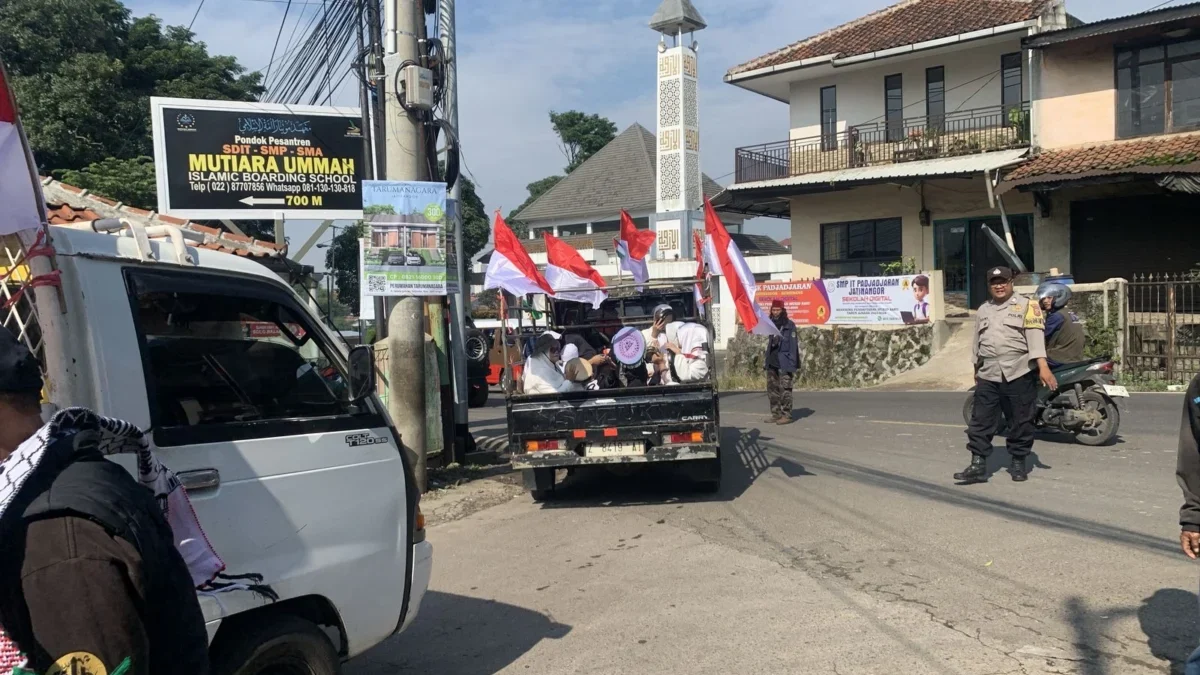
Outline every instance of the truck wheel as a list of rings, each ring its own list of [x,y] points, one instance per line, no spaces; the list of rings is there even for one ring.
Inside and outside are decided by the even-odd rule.
[[[215,675],[337,675],[340,671],[340,662],[336,650],[326,634],[315,624],[295,616],[277,615],[257,624],[245,626],[243,630],[228,634],[229,640],[218,639],[213,646],[211,671]]]
[[[468,362],[473,365],[487,366],[489,359],[489,348],[486,337],[482,331],[477,329],[468,329],[465,341],[465,351]]]
[[[537,469],[526,469],[522,471],[524,485],[530,492],[534,502],[541,503],[549,500],[554,497],[556,472],[555,468],[539,468]]]

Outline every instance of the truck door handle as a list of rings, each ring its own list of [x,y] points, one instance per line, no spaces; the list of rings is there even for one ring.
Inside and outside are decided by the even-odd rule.
[[[178,473],[178,478],[186,491],[192,492],[215,489],[220,485],[220,478],[218,470],[210,468]]]

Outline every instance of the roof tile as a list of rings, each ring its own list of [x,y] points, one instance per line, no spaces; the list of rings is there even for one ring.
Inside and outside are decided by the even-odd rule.
[[[53,225],[64,225],[110,218],[124,218],[141,221],[145,226],[160,223],[169,224],[203,237],[203,242],[198,242],[192,236],[192,245],[202,248],[258,258],[270,257],[283,259],[286,255],[286,247],[226,233],[218,229],[197,224],[184,219],[156,214],[152,212],[128,206],[121,206],[119,202],[91,193],[84,189],[49,178],[42,177],[42,186],[46,204],[48,222]]]
[[[1042,13],[1048,0],[904,0],[896,4],[729,69],[730,76],[762,68],[796,62],[813,57],[835,55],[845,58],[1034,19]]]
[[[1200,134],[1186,134],[1176,136],[1111,142],[1042,152],[1007,173],[1004,182],[1010,184],[1064,180],[1081,174],[1096,175],[1125,173],[1159,167],[1166,171],[1173,167],[1200,164]]]
[[[515,219],[528,223],[546,220],[598,217],[616,218],[620,210],[637,211],[654,210],[656,205],[657,139],[655,135],[636,122],[540,197],[516,215]],[[722,187],[706,175],[702,176],[705,196],[712,197],[721,192]]]

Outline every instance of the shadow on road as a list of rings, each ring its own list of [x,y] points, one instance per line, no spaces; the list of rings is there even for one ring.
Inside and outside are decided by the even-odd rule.
[[[763,443],[774,440],[756,428],[721,427],[722,480],[720,489],[714,493],[703,493],[687,473],[689,463],[637,465],[615,465],[611,468],[599,467],[579,467],[555,488],[554,499],[543,504],[544,508],[571,508],[605,506],[626,506],[715,501],[731,501],[742,495],[764,471],[777,466],[789,479],[814,475],[800,464],[783,456],[768,460]]]
[[[501,671],[546,639],[559,639],[571,632],[571,626],[557,623],[552,618],[535,611],[495,601],[432,591],[425,596],[417,619],[409,630],[346,664],[342,671],[347,675],[392,675],[396,673],[437,673],[441,675],[489,675]]]
[[[798,461],[808,469],[838,474],[839,478],[919,497],[1051,530],[1066,532],[1111,544],[1115,543],[1144,550],[1174,559],[1179,555],[1178,544],[1174,541],[1099,522],[987,497],[951,482],[936,483],[885,471],[843,460],[826,457],[775,445],[769,447],[773,455]]]
[[[1146,635],[1150,649],[1155,657],[1169,664],[1173,675],[1182,674],[1187,658],[1197,645],[1198,635],[1197,594],[1181,589],[1160,589],[1142,603],[1137,612],[1142,631]]]
[[[1108,675],[1125,671],[1131,663],[1155,670],[1162,668],[1173,675],[1182,675],[1186,660],[1197,643],[1197,595],[1180,589],[1160,589],[1136,607],[1120,607],[1089,609],[1084,598],[1070,597],[1065,603],[1065,610],[1074,634],[1072,647],[1080,665],[1079,675]],[[1142,631],[1146,637],[1148,647],[1155,658],[1164,663],[1146,662],[1140,654],[1133,656],[1124,653],[1129,646],[1118,636],[1113,636],[1113,623],[1133,615],[1137,616]]]

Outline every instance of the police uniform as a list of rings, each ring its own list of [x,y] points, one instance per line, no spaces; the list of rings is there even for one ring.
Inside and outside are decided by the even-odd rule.
[[[1032,450],[1038,388],[1039,384],[1037,359],[1045,359],[1044,316],[1037,302],[1028,298],[1014,295],[1002,303],[990,300],[978,309],[975,320],[972,349],[976,380],[972,418],[968,426],[968,449],[973,455],[972,467],[955,477],[961,480],[985,479],[973,468],[984,465],[992,450],[993,433],[998,423],[998,413],[1002,411],[1010,423],[1007,439],[1007,448],[1013,460],[1013,480],[1025,480],[1025,459]],[[995,279],[1012,280],[1013,274],[1009,268],[998,267],[989,269],[989,282]]]

